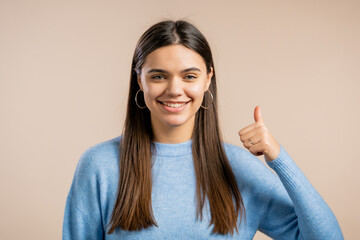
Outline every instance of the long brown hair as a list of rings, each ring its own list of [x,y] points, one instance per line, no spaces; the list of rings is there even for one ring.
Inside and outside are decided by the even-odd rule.
[[[112,234],[117,227],[130,231],[138,230],[154,225],[158,227],[154,217],[151,203],[152,181],[151,171],[152,167],[152,157],[155,149],[154,138],[151,126],[150,111],[146,109],[140,109],[134,101],[135,95],[139,88],[137,76],[141,74],[141,69],[147,55],[158,48],[176,43],[184,46],[195,51],[203,57],[208,74],[213,67],[213,74],[209,89],[213,96],[213,101],[210,95],[205,93],[202,105],[211,107],[207,109],[200,108],[196,114],[194,128],[192,136],[192,150],[196,179],[197,215],[202,220],[202,210],[207,196],[211,212],[211,221],[209,225],[214,224],[213,233],[225,234],[229,233],[233,236],[234,228],[238,234],[237,219],[240,210],[240,224],[245,211],[244,204],[233,173],[222,144],[222,137],[218,121],[216,77],[211,51],[208,42],[200,31],[192,24],[183,20],[174,21],[165,20],[153,25],[140,37],[133,56],[127,110],[123,131],[120,141],[119,148],[120,153],[119,160],[120,173],[118,187],[118,193],[110,221],[111,227],[107,233]],[[141,100],[140,105],[144,106],[145,102]],[[138,96],[139,100],[143,98]]]

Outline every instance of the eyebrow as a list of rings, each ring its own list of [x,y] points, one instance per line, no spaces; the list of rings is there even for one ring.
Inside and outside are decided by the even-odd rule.
[[[189,68],[188,68],[181,71],[181,73],[192,71],[196,71],[201,72],[199,68],[193,67]],[[168,71],[161,69],[152,69],[147,72],[148,73],[154,72],[169,73]]]

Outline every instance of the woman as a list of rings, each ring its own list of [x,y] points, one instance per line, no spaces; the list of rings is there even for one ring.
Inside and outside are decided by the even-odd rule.
[[[77,167],[67,200],[63,226],[63,239],[252,239],[258,230],[275,239],[344,239],[339,225],[331,210],[284,149],[273,137],[265,125],[258,105],[254,113],[255,122],[239,131],[240,139],[246,149],[223,142],[218,122],[216,80],[215,69],[210,48],[205,38],[196,27],[185,21],[161,21],[148,29],[140,38],[133,57],[126,117],[123,132],[120,136],[93,146],[83,153]],[[277,174],[272,173],[256,156],[264,154],[266,162]]]

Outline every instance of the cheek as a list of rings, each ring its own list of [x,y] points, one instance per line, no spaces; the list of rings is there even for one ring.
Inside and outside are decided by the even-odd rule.
[[[195,101],[202,101],[204,93],[204,87],[199,85],[198,86],[194,86],[188,89],[187,94],[189,96]]]
[[[147,103],[151,104],[154,101],[156,101],[156,98],[161,95],[161,89],[159,88],[152,88],[146,87],[148,88],[144,88],[144,95],[146,103]]]

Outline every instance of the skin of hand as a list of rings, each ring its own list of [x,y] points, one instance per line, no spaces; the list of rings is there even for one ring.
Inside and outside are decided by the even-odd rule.
[[[255,107],[254,114],[255,123],[253,123],[238,131],[240,138],[245,148],[247,148],[253,155],[257,156],[264,155],[266,161],[272,161],[277,158],[280,151],[280,145],[272,135],[265,125],[262,116],[259,105]]]

